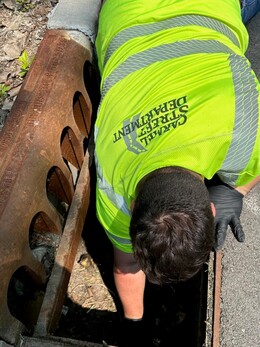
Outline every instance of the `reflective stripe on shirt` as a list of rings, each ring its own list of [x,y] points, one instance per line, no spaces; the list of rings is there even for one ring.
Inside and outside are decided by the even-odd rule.
[[[104,66],[110,57],[117,49],[128,41],[135,38],[142,36],[150,35],[162,30],[166,30],[177,27],[188,26],[195,25],[200,26],[217,31],[222,34],[229,38],[236,46],[240,48],[239,42],[237,37],[229,27],[223,23],[215,19],[208,17],[204,16],[192,15],[186,15],[167,19],[159,22],[140,25],[137,25],[123,30],[116,35],[111,41],[107,48],[104,60]]]
[[[102,91],[101,102],[109,90],[118,82],[126,77],[132,73],[149,66],[154,63],[171,59],[178,58],[190,55],[207,53],[211,54],[216,53],[223,53],[230,54],[234,52],[231,49],[225,45],[215,40],[192,40],[188,41],[181,41],[168,44],[163,44],[159,46],[153,47],[132,55],[112,71],[110,75],[104,80]]]
[[[218,174],[223,181],[233,186],[234,186],[238,178],[239,174],[246,166],[251,157],[256,139],[257,136],[259,111],[258,100],[259,93],[257,89],[257,84],[246,59],[244,59],[233,54],[231,54],[229,58],[233,79],[235,94],[235,120],[231,144],[230,145],[227,154],[220,171]],[[230,167],[235,172],[230,174]]]

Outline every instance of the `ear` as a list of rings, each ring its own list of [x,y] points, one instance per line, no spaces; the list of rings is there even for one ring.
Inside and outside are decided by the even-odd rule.
[[[214,203],[211,202],[211,207],[214,218],[216,215],[216,209]]]
[[[134,208],[135,202],[135,200],[133,200],[130,205],[130,210],[132,214]]]

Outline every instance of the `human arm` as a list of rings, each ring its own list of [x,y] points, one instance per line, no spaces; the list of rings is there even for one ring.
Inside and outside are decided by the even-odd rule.
[[[145,324],[143,320],[144,306],[143,302],[144,297],[145,279],[145,275],[135,260],[133,254],[129,253],[125,253],[119,250],[114,247],[114,277],[116,288],[122,304],[124,313],[124,316],[121,322],[121,326],[119,330],[119,336],[118,347],[142,347],[146,345],[146,340],[147,336]]]
[[[260,182],[260,175],[246,185],[233,188],[227,185],[220,181],[216,184],[208,187],[209,194],[212,202],[214,203],[216,210],[215,223],[216,227],[216,231],[215,250],[221,249],[225,241],[228,227],[230,225],[232,231],[236,239],[240,242],[244,241],[245,237],[242,226],[240,220],[240,216],[242,211],[243,203],[243,198],[256,184]]]
[[[124,313],[124,317],[132,319],[141,319],[143,316],[143,302],[145,283],[145,275],[137,263],[132,253],[126,253],[119,250],[114,247],[114,276],[115,284],[123,307]]]
[[[247,185],[236,187],[235,189],[245,196],[253,187],[259,183],[260,183],[260,175],[258,176],[249,183]]]

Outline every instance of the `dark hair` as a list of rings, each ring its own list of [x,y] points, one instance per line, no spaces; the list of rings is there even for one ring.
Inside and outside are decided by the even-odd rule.
[[[203,182],[189,171],[184,169],[177,169],[170,172],[161,172],[160,170],[147,176],[138,191],[133,210],[130,226],[130,233],[133,246],[133,251],[137,261],[146,275],[148,280],[156,284],[162,284],[187,280],[195,275],[207,260],[212,249],[214,240],[214,219],[210,204],[209,194]]]

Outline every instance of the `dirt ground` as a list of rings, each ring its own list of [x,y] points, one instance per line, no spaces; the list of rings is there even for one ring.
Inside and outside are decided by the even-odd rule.
[[[64,337],[103,344],[104,346],[117,344],[117,336],[119,328],[119,318],[121,314],[121,308],[117,297],[112,274],[112,248],[95,217],[94,196],[92,196],[88,215],[69,284],[66,301],[64,303],[60,324],[54,335]],[[33,58],[44,35],[48,19],[48,15],[58,1],[45,0],[41,1],[27,0],[6,0],[0,2],[0,122],[0,131],[4,124],[23,82],[21,61],[20,63],[19,58],[25,50],[28,54],[29,59]],[[194,279],[178,286],[168,286],[161,288],[147,283],[145,298],[145,317],[151,328],[152,346],[198,347],[202,346],[204,338],[202,331],[204,322],[203,308],[205,304],[200,294],[206,290],[203,282],[207,273],[207,269],[203,269]]]
[[[27,66],[34,57],[45,32],[48,13],[50,12],[57,1],[43,0],[45,1],[16,0],[5,0],[0,2],[0,131],[17,95],[21,87],[24,77],[21,76],[23,68]],[[28,54],[28,59],[25,60],[25,66],[18,60],[24,51]],[[4,91],[3,87],[7,88]]]

